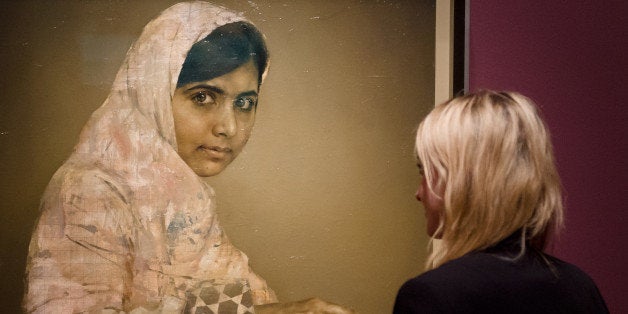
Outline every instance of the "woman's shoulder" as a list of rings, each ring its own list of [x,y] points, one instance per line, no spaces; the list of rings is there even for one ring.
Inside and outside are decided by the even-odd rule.
[[[447,307],[467,307],[470,312],[482,312],[482,309],[499,308],[501,312],[521,313],[530,312],[542,313],[553,312],[549,310],[571,309],[576,313],[583,313],[582,309],[589,309],[591,313],[607,313],[606,306],[597,288],[591,278],[576,266],[549,255],[539,255],[535,252],[527,252],[515,260],[491,253],[481,251],[472,253],[446,263],[435,269],[426,272],[406,282],[398,293],[417,300],[424,300],[432,306]]]
[[[440,296],[451,299],[457,296],[464,299],[475,293],[489,295],[498,294],[504,289],[519,290],[520,286],[528,285],[533,286],[540,283],[551,282],[553,278],[550,268],[538,261],[528,259],[526,254],[520,259],[510,259],[491,253],[480,251],[467,254],[459,258],[449,261],[434,269],[427,271],[420,275],[407,281],[402,288],[420,292],[422,294],[429,293],[434,298]],[[564,261],[558,267],[562,273]]]
[[[447,303],[445,299],[446,295],[438,285],[439,280],[434,280],[434,272],[428,270],[428,272],[406,281],[400,288],[397,294],[394,306],[393,313],[447,313]]]
[[[469,254],[445,263],[437,268],[429,270],[418,276],[406,281],[398,291],[394,313],[454,313],[460,306],[465,304],[466,300],[473,299],[475,293],[482,290],[477,288],[485,284],[487,268],[480,266],[491,262],[490,258],[482,254]]]
[[[66,163],[56,172],[50,181],[42,198],[42,210],[48,211],[57,209],[66,212],[71,212],[94,211],[99,208],[106,209],[121,208],[126,208],[130,205],[132,192],[127,182],[120,176],[100,168],[96,165],[78,166]]]
[[[475,254],[467,254],[467,255],[445,263],[437,268],[425,272],[413,278],[406,281],[399,290],[398,297],[402,299],[408,298],[414,300],[411,302],[417,302],[417,300],[421,300],[432,306],[438,306],[442,307],[446,306],[448,299],[451,300],[455,299],[457,294],[469,290],[478,290],[471,286],[480,284],[486,280],[486,273],[487,267],[480,267],[490,261],[486,256]]]
[[[54,175],[49,184],[49,188],[59,187],[61,191],[74,193],[79,192],[87,192],[91,191],[98,192],[115,191],[120,194],[129,194],[131,192],[126,181],[123,177],[116,173],[100,167],[96,164],[92,165],[75,165],[66,163]]]
[[[492,256],[480,252],[476,253],[471,253],[461,257],[445,263],[437,268],[429,270],[418,276],[408,281],[410,285],[427,285],[433,287],[437,287],[444,283],[448,283],[443,285],[444,288],[455,288],[456,285],[466,285],[466,281],[485,278],[487,272],[493,268],[494,264],[499,263],[499,260],[494,259]]]
[[[577,287],[580,289],[585,289],[599,293],[597,286],[592,277],[578,266],[552,255],[544,254],[551,268],[555,273],[557,281],[565,282],[566,286]]]

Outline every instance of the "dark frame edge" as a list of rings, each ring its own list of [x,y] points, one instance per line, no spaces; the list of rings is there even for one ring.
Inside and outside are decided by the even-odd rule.
[[[469,21],[469,0],[453,0],[453,60],[452,95],[455,96],[468,92],[468,67]]]

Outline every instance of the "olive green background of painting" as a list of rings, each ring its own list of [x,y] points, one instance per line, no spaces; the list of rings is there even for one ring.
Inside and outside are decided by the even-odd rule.
[[[413,132],[419,120],[434,104],[434,1],[231,1],[216,2],[245,13],[266,35],[271,55],[271,70],[263,87],[253,136],[243,153],[225,172],[209,180],[216,190],[220,218],[233,243],[249,255],[253,267],[276,291],[281,301],[317,296],[368,313],[390,313],[397,289],[405,280],[421,272],[425,256],[426,238],[421,207],[413,197],[418,180],[413,157]],[[175,1],[7,1],[0,3],[1,47],[0,162],[2,209],[0,248],[0,308],[3,313],[17,312],[23,291],[23,278],[29,238],[38,214],[38,204],[48,180],[70,153],[82,127],[92,111],[101,104],[128,47],[149,20]]]

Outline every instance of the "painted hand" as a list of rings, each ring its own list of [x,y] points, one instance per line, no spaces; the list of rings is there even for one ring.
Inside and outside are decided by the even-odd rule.
[[[255,312],[258,314],[292,314],[296,313],[309,314],[355,314],[356,312],[351,309],[316,298],[311,298],[306,300],[284,303],[277,303],[255,306]]]

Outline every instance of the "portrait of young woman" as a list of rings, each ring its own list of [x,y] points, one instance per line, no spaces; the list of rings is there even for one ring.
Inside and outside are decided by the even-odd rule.
[[[7,5],[2,32],[7,35],[4,84],[8,87],[2,111],[3,170],[6,174],[3,189],[7,204],[2,231],[2,307],[10,311],[43,312],[163,312],[290,313],[299,311],[380,313],[392,310],[396,287],[418,272],[426,237],[417,243],[416,232],[422,228],[410,193],[416,179],[412,174],[413,142],[406,136],[414,131],[417,117],[429,111],[434,98],[434,2],[278,1],[204,1],[142,1],[118,3],[107,1],[50,3],[29,1]],[[18,26],[26,32],[12,32]]]

